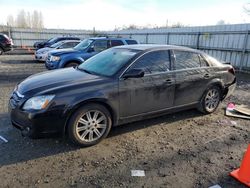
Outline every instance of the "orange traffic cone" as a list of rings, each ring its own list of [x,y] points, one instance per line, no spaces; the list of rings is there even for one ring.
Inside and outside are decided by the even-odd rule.
[[[231,176],[235,178],[242,183],[249,187],[250,187],[250,145],[248,145],[248,148],[243,158],[242,163],[239,169],[235,170],[229,174],[231,175]]]

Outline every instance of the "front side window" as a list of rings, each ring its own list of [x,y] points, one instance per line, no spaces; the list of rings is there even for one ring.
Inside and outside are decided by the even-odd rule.
[[[199,54],[191,52],[185,51],[180,51],[176,50],[174,51],[175,57],[175,70],[185,69],[192,68],[196,68],[201,66],[201,64]]]
[[[64,42],[60,41],[62,42],[53,43],[55,44],[51,45],[52,48],[57,48],[61,46],[61,44],[62,46]]]
[[[95,53],[96,52],[100,52],[108,48],[107,44],[108,46],[107,40],[98,40],[96,41],[95,41],[94,45],[93,45]]]
[[[170,70],[170,64],[169,51],[167,50],[159,50],[161,51],[156,51],[150,52],[145,54],[136,61],[131,67],[131,68],[142,69],[144,70],[145,74],[149,74],[160,73],[166,72]]]

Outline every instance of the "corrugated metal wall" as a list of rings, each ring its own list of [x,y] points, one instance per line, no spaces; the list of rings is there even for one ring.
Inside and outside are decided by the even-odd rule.
[[[154,29],[132,30],[127,30],[112,32],[102,32],[103,35],[117,36],[135,39],[142,43],[170,44],[188,46],[192,48],[196,48],[202,50],[215,57],[226,62],[230,62],[237,68],[250,70],[250,41],[249,37],[250,29],[250,24],[236,24],[232,25],[209,26],[199,27],[170,28],[162,29]],[[36,29],[29,29],[11,28],[0,26],[0,32],[10,33],[15,45],[18,46],[33,46],[34,42],[43,40],[58,36],[68,35],[77,36],[81,38],[87,38],[94,35],[92,31],[79,30],[47,29],[40,30]]]
[[[15,28],[11,29],[11,36],[16,46],[33,46],[34,42],[39,41],[47,40],[47,39],[58,36],[74,36],[79,37],[82,39],[89,37],[89,34],[90,32],[78,30],[49,30],[45,29],[41,30],[35,29],[26,29]]]
[[[12,28],[4,26],[0,26],[0,32],[2,32],[8,35],[11,37],[13,41],[15,46],[19,47],[23,46],[27,46],[32,47],[35,42],[39,41],[43,41],[49,39],[53,37],[62,36],[74,36],[78,37],[82,39],[90,37],[90,35],[94,33],[93,32],[84,30],[74,30],[54,29],[28,29],[16,28]]]
[[[169,44],[174,45],[181,45],[202,50],[211,55],[222,61],[229,62],[236,67],[240,69],[250,69],[250,40],[249,36],[250,30],[250,24],[237,24],[233,25],[208,26],[200,27],[194,27],[176,28],[156,29],[134,30],[129,30],[113,32],[109,32],[108,34],[114,36],[126,37],[133,38],[137,40],[141,43]]]

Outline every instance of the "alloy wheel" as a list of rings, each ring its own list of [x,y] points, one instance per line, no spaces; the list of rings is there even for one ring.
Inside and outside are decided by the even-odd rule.
[[[218,90],[214,88],[212,89],[210,89],[207,93],[205,99],[205,107],[208,112],[210,112],[214,111],[217,107],[220,101],[220,95]]]
[[[76,127],[76,133],[79,139],[86,142],[92,142],[97,140],[101,138],[105,132],[107,128],[107,122],[108,124],[107,118],[103,113],[97,110],[90,110],[92,111],[88,111],[85,113],[78,119]]]

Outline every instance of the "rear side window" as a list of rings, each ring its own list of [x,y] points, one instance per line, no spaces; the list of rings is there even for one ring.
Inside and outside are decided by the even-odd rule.
[[[137,44],[138,44],[137,41],[133,40],[125,40],[128,45]]]
[[[145,74],[150,74],[161,73],[169,71],[170,69],[169,51],[167,50],[162,50],[158,51],[155,51],[147,53],[138,59],[131,67],[132,68],[144,69]]]
[[[59,47],[62,48],[71,48],[75,46],[76,45],[71,45],[75,43],[69,42],[66,43],[65,43]]]
[[[199,54],[191,52],[185,51],[174,51],[175,57],[175,70],[179,70],[183,69],[194,68],[201,67],[200,57]]]
[[[111,47],[124,45],[122,41],[120,40],[111,40]]]

